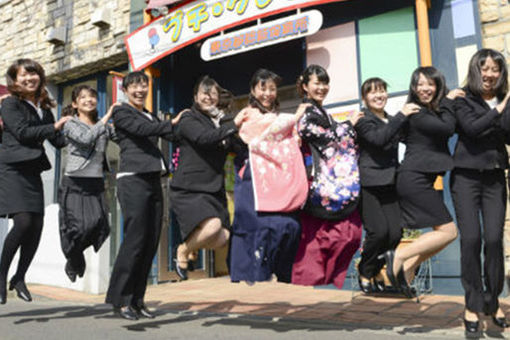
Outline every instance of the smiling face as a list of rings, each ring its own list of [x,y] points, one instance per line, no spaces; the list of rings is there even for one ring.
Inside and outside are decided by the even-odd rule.
[[[366,107],[371,111],[375,113],[383,113],[388,99],[388,94],[384,87],[380,86],[376,88],[373,84],[371,90],[367,92],[363,99]]]
[[[319,80],[316,74],[312,74],[309,79],[308,83],[303,84],[303,88],[309,98],[315,100],[319,105],[323,105],[322,104],[327,95],[329,91],[329,84],[325,82]]]
[[[482,85],[483,94],[488,95],[492,95],[499,79],[501,75],[501,71],[499,65],[489,56],[485,61],[485,63],[481,66],[480,71],[481,75]]]
[[[219,94],[217,88],[214,86],[208,88],[205,86],[201,85],[198,90],[195,96],[195,102],[199,107],[202,111],[206,111],[208,112],[212,110],[217,107],[219,100]]]
[[[140,82],[132,83],[127,86],[128,87],[123,89],[128,98],[129,104],[138,109],[143,111],[144,104],[147,97],[149,88],[147,82],[142,81]]]
[[[277,85],[271,78],[263,82],[259,81],[251,91],[252,94],[263,107],[269,110],[272,110],[276,101],[277,95]]]
[[[97,105],[97,99],[96,95],[85,89],[79,92],[79,94],[75,101],[72,102],[72,107],[77,110],[79,114],[83,114],[89,116],[94,113],[95,113]]]
[[[430,104],[434,98],[437,90],[437,86],[433,80],[420,73],[419,76],[415,91],[418,98],[421,103],[425,105]]]
[[[35,95],[38,90],[41,83],[40,76],[35,72],[28,72],[24,67],[20,67],[17,72],[16,77],[15,83],[19,88],[22,93],[30,97]]]

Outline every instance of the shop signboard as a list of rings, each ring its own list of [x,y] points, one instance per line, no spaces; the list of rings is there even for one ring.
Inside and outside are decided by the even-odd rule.
[[[160,17],[141,27],[124,38],[132,68],[138,70],[148,66],[158,60],[188,45],[231,28],[262,18],[281,13],[311,6],[334,2],[347,1],[345,0],[205,0],[201,1],[185,1],[172,8],[168,14]]]
[[[316,33],[322,25],[323,19],[321,12],[317,10],[313,10],[267,22],[244,29],[226,34],[224,34],[207,39],[201,46],[201,56],[203,60],[207,61],[224,57],[279,43],[299,38]]]

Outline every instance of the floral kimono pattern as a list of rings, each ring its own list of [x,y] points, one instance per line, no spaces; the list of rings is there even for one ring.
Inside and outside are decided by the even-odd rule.
[[[360,193],[360,184],[358,163],[359,155],[358,147],[355,142],[356,133],[350,122],[337,123],[327,113],[317,106],[312,105],[298,123],[298,133],[310,149],[312,160],[305,154],[305,161],[307,165],[313,164],[310,176],[311,181],[308,200],[305,210],[315,217],[337,220],[347,216],[356,208]]]

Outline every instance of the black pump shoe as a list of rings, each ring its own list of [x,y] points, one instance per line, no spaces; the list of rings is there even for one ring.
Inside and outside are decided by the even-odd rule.
[[[491,318],[494,324],[495,325],[501,328],[507,328],[510,326],[507,322],[506,318],[504,317],[497,317],[494,315],[492,315]]]
[[[138,320],[138,317],[135,311],[129,306],[125,306],[118,308],[114,308],[114,313],[124,319],[131,320],[133,321]]]
[[[30,293],[24,281],[18,281],[15,283],[11,280],[9,287],[9,291],[16,290],[17,296],[23,300],[27,302],[31,302],[32,298]]]
[[[149,310],[145,304],[139,307],[133,306],[131,308],[135,311],[138,316],[139,317],[143,317],[151,319],[155,318],[155,314]]]
[[[387,276],[390,281],[393,288],[397,289],[401,288],[393,272],[393,265],[395,252],[393,250],[389,250],[384,253],[378,256],[378,259],[384,259],[386,263],[386,272]]]
[[[408,298],[412,298],[416,297],[416,291],[411,288],[408,283],[405,277],[403,269],[402,271],[401,269],[397,275],[397,277],[402,293]]]
[[[469,336],[477,336],[479,333],[479,321],[469,321],[464,318],[463,319],[466,334],[469,338]]]
[[[385,290],[385,284],[383,280],[376,280],[378,279],[374,277],[372,280],[372,288],[374,291],[375,292],[384,292]]]
[[[358,275],[358,281],[359,287],[362,292],[366,294],[369,294],[373,292],[373,288],[371,282],[369,281],[363,281],[360,275]]]
[[[186,261],[178,261],[177,256],[177,246],[174,251],[173,258],[174,263],[175,267],[175,270],[180,279],[183,280],[183,281],[188,279],[188,273],[187,275],[188,270],[187,268],[183,268],[179,266],[179,264],[180,262],[184,262]]]

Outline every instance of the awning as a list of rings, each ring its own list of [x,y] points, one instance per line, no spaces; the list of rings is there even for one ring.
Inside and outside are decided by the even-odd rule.
[[[158,8],[164,6],[172,5],[177,3],[185,1],[186,0],[146,0],[147,4],[147,8],[146,9]]]

